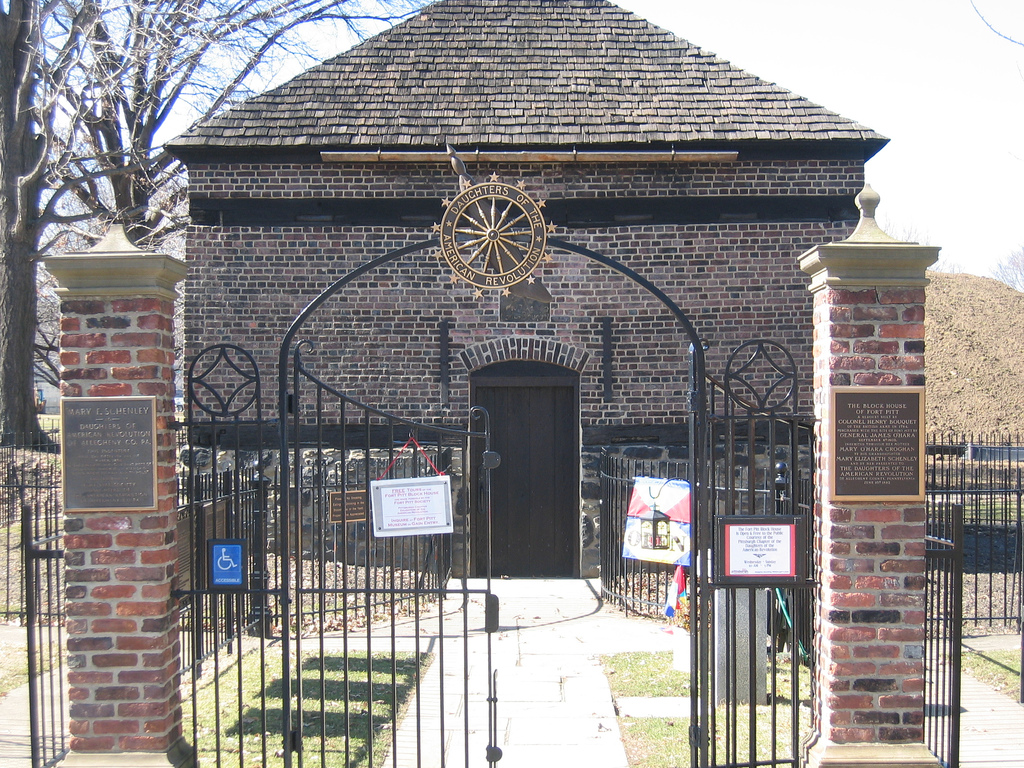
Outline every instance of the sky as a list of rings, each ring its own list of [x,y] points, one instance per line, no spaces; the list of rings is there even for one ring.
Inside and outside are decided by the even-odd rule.
[[[1024,246],[1024,46],[1001,38],[980,19],[969,0],[618,0],[614,2],[760,78],[768,80],[888,137],[890,141],[866,166],[866,180],[881,197],[878,220],[895,237],[941,247],[940,260],[972,274],[988,275],[993,265]],[[1000,33],[1024,43],[1024,0],[974,0],[978,9]]]

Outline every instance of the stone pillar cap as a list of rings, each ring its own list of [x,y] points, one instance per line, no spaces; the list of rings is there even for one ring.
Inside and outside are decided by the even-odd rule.
[[[175,287],[186,275],[187,267],[185,262],[165,254],[139,249],[128,237],[121,224],[113,224],[101,240],[85,251],[47,257],[44,261],[45,267],[59,282],[58,293],[64,296],[155,296],[172,299],[177,298]]]
[[[814,247],[798,257],[800,268],[811,276],[810,291],[815,292],[830,287],[857,289],[871,287],[925,287],[929,281],[925,274],[928,267],[937,261],[940,248],[902,241],[889,235],[880,228],[874,216],[881,197],[868,185],[855,198],[861,214],[857,227],[847,239]]]

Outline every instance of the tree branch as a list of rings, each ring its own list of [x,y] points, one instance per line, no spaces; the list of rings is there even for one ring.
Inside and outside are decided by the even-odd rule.
[[[972,7],[977,15],[989,29],[999,37],[1020,46],[1024,46],[1024,42],[1015,39],[1003,33],[994,27],[982,13],[978,8],[974,0],[970,0]]]

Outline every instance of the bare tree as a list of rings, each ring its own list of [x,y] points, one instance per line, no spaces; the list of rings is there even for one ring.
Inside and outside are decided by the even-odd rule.
[[[1019,291],[1024,291],[1024,248],[1020,248],[996,263],[991,270],[992,276]]]
[[[356,31],[368,20],[393,21],[421,4],[424,0],[0,0],[0,436],[35,432],[32,398],[33,347],[36,336],[36,263],[48,251],[70,248],[75,236],[96,236],[115,220],[124,223],[131,237],[148,248],[181,230],[187,221],[182,167],[160,146],[160,134],[172,116],[186,114],[200,121],[265,85],[283,61],[307,56],[310,29],[339,24]]]
[[[894,219],[884,215],[879,218],[879,224],[882,230],[898,240],[909,243],[914,243],[926,245],[930,243],[930,237],[928,233],[922,230],[913,222],[908,222],[904,220]]]
[[[42,5],[31,0],[8,0],[6,6],[0,6],[0,432],[5,438],[12,434],[28,435],[36,430],[32,382],[33,345],[35,334],[36,297],[35,274],[37,225],[35,221],[46,169],[46,132],[34,108],[34,100],[39,90],[39,69],[37,65]]]
[[[37,322],[33,371],[35,380],[40,380],[55,387],[59,387],[60,377],[60,367],[58,358],[60,325],[60,303],[56,292],[57,282],[45,269],[40,269],[37,274]]]
[[[972,7],[976,14],[991,31],[999,37],[1017,45],[1024,46],[1024,42],[1016,39],[1002,32],[994,26],[984,14],[978,8],[975,0],[970,0]]]

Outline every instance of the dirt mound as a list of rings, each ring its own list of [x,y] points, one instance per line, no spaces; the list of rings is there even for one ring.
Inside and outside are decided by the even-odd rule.
[[[1024,294],[994,279],[972,275],[929,272],[930,283],[926,293],[926,420],[929,431],[949,431],[962,433],[1001,432],[1024,434]]]

